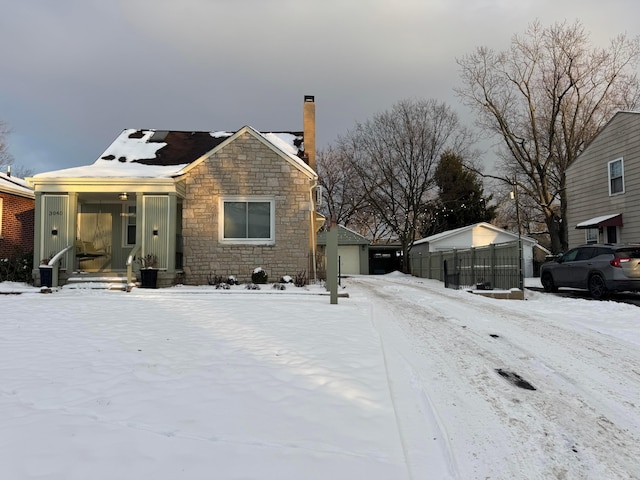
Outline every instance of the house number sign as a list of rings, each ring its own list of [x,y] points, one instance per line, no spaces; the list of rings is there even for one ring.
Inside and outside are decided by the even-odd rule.
[[[61,216],[63,215],[63,211],[61,210],[51,210],[53,211],[49,211],[48,214],[50,216]]]

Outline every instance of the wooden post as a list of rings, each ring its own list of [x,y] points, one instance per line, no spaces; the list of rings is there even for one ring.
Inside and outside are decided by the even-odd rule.
[[[331,218],[329,230],[327,233],[327,243],[326,248],[327,260],[326,273],[327,277],[326,284],[330,294],[330,304],[338,304],[338,228],[335,215]]]

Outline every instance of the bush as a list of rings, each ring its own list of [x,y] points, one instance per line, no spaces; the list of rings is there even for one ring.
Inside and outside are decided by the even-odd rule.
[[[295,277],[294,281],[293,282],[296,287],[303,287],[308,284],[307,283],[307,278],[306,271],[302,271],[304,272],[299,272]]]
[[[32,251],[27,253],[20,253],[12,255],[8,258],[0,259],[0,281],[4,281],[19,282],[31,284],[33,283],[32,273],[33,265],[33,255]]]
[[[253,272],[251,277],[252,283],[257,284],[264,284],[268,283],[268,276],[267,274],[262,268],[258,267]]]

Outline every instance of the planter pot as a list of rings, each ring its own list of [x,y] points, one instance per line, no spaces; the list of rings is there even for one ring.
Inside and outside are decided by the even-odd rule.
[[[53,283],[53,266],[45,265],[39,265],[40,281],[40,285],[43,287],[52,287]]]
[[[157,281],[158,269],[141,269],[140,272],[141,288],[157,288]]]

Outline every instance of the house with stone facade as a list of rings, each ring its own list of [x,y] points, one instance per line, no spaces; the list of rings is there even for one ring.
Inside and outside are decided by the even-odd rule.
[[[34,208],[34,193],[25,180],[12,176],[9,169],[6,174],[0,172],[0,259],[28,253],[33,250]]]
[[[234,275],[241,281],[249,281],[254,268],[261,267],[273,279],[313,270],[316,239],[315,189],[317,184],[315,169],[314,97],[306,96],[304,104],[304,131],[260,132],[248,125],[236,131],[195,132],[128,129],[123,131],[99,158],[91,165],[38,174],[28,179],[35,191],[34,265],[39,265],[43,259],[56,268],[58,284],[63,284],[95,277],[128,276],[128,285],[139,268],[136,259],[154,257],[158,271],[158,287],[176,284],[206,284],[213,275]],[[34,268],[34,278],[39,282],[39,268]]]

